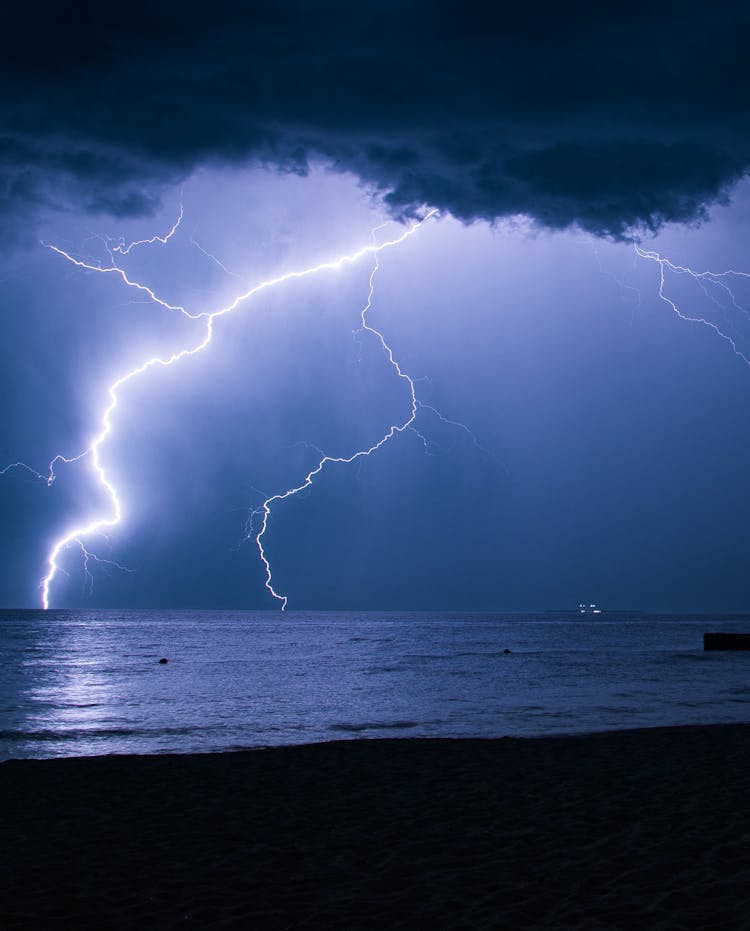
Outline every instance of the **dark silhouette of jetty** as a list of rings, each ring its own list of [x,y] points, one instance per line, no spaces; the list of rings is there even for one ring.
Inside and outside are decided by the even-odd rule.
[[[709,632],[703,634],[704,646],[704,650],[750,650],[750,633],[739,633]]]

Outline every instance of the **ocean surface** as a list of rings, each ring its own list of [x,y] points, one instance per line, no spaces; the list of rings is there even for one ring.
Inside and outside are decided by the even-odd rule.
[[[703,631],[750,631],[750,616],[578,615],[574,614],[292,613],[173,611],[20,611],[0,610],[0,759],[104,754],[213,751],[350,738],[409,736],[532,736],[675,724],[750,721],[750,652],[703,652]]]

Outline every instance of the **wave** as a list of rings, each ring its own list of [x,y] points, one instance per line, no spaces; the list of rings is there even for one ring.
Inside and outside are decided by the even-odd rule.
[[[419,722],[411,721],[378,722],[346,723],[333,723],[329,725],[329,730],[348,732],[360,732],[368,730],[388,730],[395,729],[397,730],[413,728],[419,726]]]

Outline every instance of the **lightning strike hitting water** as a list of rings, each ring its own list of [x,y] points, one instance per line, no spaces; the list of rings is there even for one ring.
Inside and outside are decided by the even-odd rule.
[[[168,367],[207,348],[212,341],[214,320],[233,312],[243,303],[258,294],[286,282],[312,276],[325,271],[333,271],[355,263],[367,255],[375,256],[375,267],[370,278],[370,294],[367,305],[361,314],[362,328],[377,337],[398,375],[408,383],[411,397],[411,414],[403,424],[394,426],[383,438],[367,450],[362,450],[346,460],[325,457],[300,488],[267,499],[263,506],[263,525],[257,537],[258,546],[267,574],[266,587],[285,607],[286,598],[277,594],[270,585],[271,570],[263,549],[261,538],[266,528],[270,504],[308,486],[328,461],[351,462],[378,449],[393,435],[406,429],[416,417],[417,405],[413,382],[399,367],[382,335],[367,324],[366,316],[372,301],[374,275],[379,253],[402,243],[438,212],[434,209],[393,239],[367,245],[353,252],[307,268],[289,272],[264,280],[239,294],[226,305],[215,310],[191,313],[181,306],[171,304],[161,298],[149,287],[131,279],[115,260],[114,253],[127,254],[136,246],[167,242],[177,231],[183,216],[182,206],[178,219],[166,235],[106,248],[112,264],[103,266],[86,262],[53,245],[46,247],[74,265],[96,273],[116,274],[126,286],[144,293],[156,304],[170,311],[176,311],[201,324],[201,335],[194,344],[165,357],[154,356],[117,378],[108,388],[108,403],[102,413],[100,430],[85,450],[72,457],[57,455],[50,461],[46,475],[21,462],[12,463],[0,471],[0,475],[14,468],[25,470],[50,486],[55,480],[55,466],[59,463],[69,464],[87,458],[111,506],[110,514],[72,528],[55,542],[47,560],[48,571],[41,583],[43,608],[49,608],[51,585],[61,568],[58,561],[63,550],[74,544],[79,546],[83,556],[85,577],[90,580],[88,565],[91,559],[115,566],[111,561],[100,559],[87,550],[82,539],[116,526],[122,521],[123,509],[117,490],[108,477],[100,459],[100,449],[113,430],[112,417],[120,401],[120,391],[127,383],[155,367]]]
[[[266,532],[273,504],[292,497],[312,485],[314,480],[329,463],[348,464],[372,454],[383,446],[398,433],[402,433],[412,425],[417,415],[418,406],[413,379],[402,370],[385,338],[381,332],[368,324],[367,317],[373,303],[375,277],[379,268],[378,255],[376,251],[372,272],[369,279],[369,290],[366,304],[360,313],[361,331],[372,334],[379,342],[397,376],[406,383],[410,397],[409,412],[402,422],[390,426],[383,436],[367,448],[359,450],[347,457],[336,457],[323,454],[315,467],[309,471],[301,483],[283,492],[267,497],[257,510],[251,515],[250,528],[252,528],[252,519],[255,514],[261,514],[260,528],[255,539],[260,558],[265,568],[265,586],[274,599],[280,602],[282,612],[286,608],[288,597],[278,592],[273,586],[271,565],[265,550],[262,539]]]
[[[284,492],[270,495],[251,513],[246,528],[246,539],[252,538],[255,517],[260,516],[260,526],[254,538],[260,558],[265,568],[265,587],[280,604],[282,612],[286,607],[289,597],[277,591],[272,582],[272,569],[262,540],[267,530],[272,505],[293,497],[311,486],[315,480],[329,464],[350,464],[369,456],[381,448],[398,434],[410,429],[421,441],[427,452],[431,443],[414,425],[419,409],[428,410],[445,424],[462,430],[469,436],[478,450],[491,455],[478,441],[470,429],[461,422],[446,418],[435,407],[421,402],[417,399],[414,379],[402,369],[382,332],[368,324],[368,316],[373,304],[376,276],[379,269],[378,253],[375,251],[373,268],[369,280],[369,289],[366,303],[360,313],[360,327],[354,333],[361,358],[362,344],[358,337],[359,333],[366,332],[374,336],[380,345],[397,377],[406,383],[409,398],[408,413],[400,422],[391,425],[379,439],[368,447],[356,451],[348,456],[330,456],[311,444],[305,444],[316,451],[320,457],[316,466],[308,472],[301,483],[288,489]],[[383,226],[373,229],[373,236]]]
[[[750,278],[750,273],[736,271],[732,269],[722,272],[697,272],[688,267],[675,264],[656,251],[643,249],[636,243],[634,247],[636,254],[640,257],[657,263],[659,267],[659,283],[658,296],[682,320],[703,325],[711,329],[730,346],[735,355],[743,361],[746,365],[750,366],[750,358],[740,350],[734,338],[727,334],[714,322],[702,316],[693,316],[682,311],[674,300],[667,296],[665,292],[666,282],[665,271],[668,270],[675,274],[686,275],[695,280],[709,299],[714,303],[721,307],[718,301],[706,288],[707,283],[718,287],[724,291],[731,302],[733,308],[748,316],[747,311],[739,305],[725,279],[732,277]]]
[[[178,217],[165,234],[131,242],[101,238],[110,264],[102,264],[78,258],[54,244],[42,244],[76,267],[95,273],[116,276],[127,288],[136,290],[160,308],[183,315],[200,328],[193,342],[170,355],[151,357],[113,381],[107,390],[108,401],[102,412],[99,431],[85,449],[74,456],[54,455],[44,472],[19,461],[0,468],[0,476],[17,469],[50,486],[56,481],[58,467],[87,459],[109,504],[109,512],[71,529],[55,541],[47,559],[47,573],[41,581],[42,606],[49,608],[52,585],[58,573],[66,571],[60,566],[60,556],[69,546],[77,546],[81,552],[85,585],[90,590],[93,580],[89,566],[91,562],[125,571],[133,571],[89,551],[83,540],[120,524],[124,509],[116,488],[106,472],[100,458],[100,449],[113,431],[113,419],[124,385],[153,368],[170,366],[207,348],[212,341],[214,320],[237,310],[244,302],[266,290],[299,279],[355,263],[368,255],[374,258],[366,304],[359,313],[360,326],[354,335],[362,352],[363,345],[357,334],[365,334],[379,343],[391,369],[406,388],[408,402],[403,417],[391,425],[373,443],[346,456],[332,456],[307,443],[317,454],[317,464],[295,485],[282,492],[264,496],[262,504],[251,512],[245,528],[245,539],[254,541],[265,572],[264,586],[284,611],[289,598],[275,587],[265,541],[273,506],[308,489],[329,465],[349,465],[376,452],[398,434],[413,432],[427,450],[439,447],[418,430],[415,422],[421,410],[436,416],[442,423],[465,430],[477,449],[487,453],[464,423],[446,418],[435,408],[418,400],[414,379],[402,369],[383,333],[367,321],[373,305],[380,253],[405,241],[438,211],[432,210],[394,238],[378,243],[373,232],[373,243],[329,261],[269,278],[239,293],[225,306],[209,311],[194,312],[164,299],[147,285],[130,277],[117,258],[128,255],[139,246],[167,245],[181,227],[184,213],[181,203]],[[635,244],[634,249],[637,258],[657,263],[659,271],[658,297],[682,320],[706,326],[730,346],[735,355],[750,367],[750,358],[739,347],[735,339],[710,318],[684,312],[675,300],[667,295],[667,274],[687,276],[697,283],[707,298],[723,311],[730,306],[750,320],[750,313],[738,303],[728,281],[733,277],[750,279],[750,274],[732,269],[723,272],[699,271],[674,263],[655,250]],[[191,244],[228,274],[237,277],[191,236]],[[639,293],[636,288],[615,278],[621,287]],[[601,272],[607,274],[595,250]],[[716,298],[720,291],[724,302]]]

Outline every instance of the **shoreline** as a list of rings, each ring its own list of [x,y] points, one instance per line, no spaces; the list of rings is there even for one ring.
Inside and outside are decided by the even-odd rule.
[[[217,750],[172,750],[148,752],[120,752],[62,755],[43,757],[14,757],[0,758],[0,768],[8,764],[52,763],[56,761],[92,761],[104,759],[123,759],[134,760],[157,758],[208,758],[299,749],[314,747],[327,747],[340,744],[375,743],[484,743],[509,742],[564,741],[603,737],[609,735],[667,733],[677,731],[695,731],[707,729],[736,728],[750,728],[750,720],[703,723],[675,724],[613,728],[609,729],[529,734],[507,734],[492,736],[428,736],[422,735],[384,736],[378,727],[370,737],[363,733],[367,728],[358,729],[355,737],[335,737],[298,743],[262,744],[233,747]]]
[[[163,928],[355,929],[360,928],[747,928],[746,895],[750,868],[750,723],[663,727],[541,737],[463,738],[363,738],[215,753],[120,755],[14,760],[0,764],[0,791],[6,803],[0,830],[0,894],[4,903],[4,927]]]

